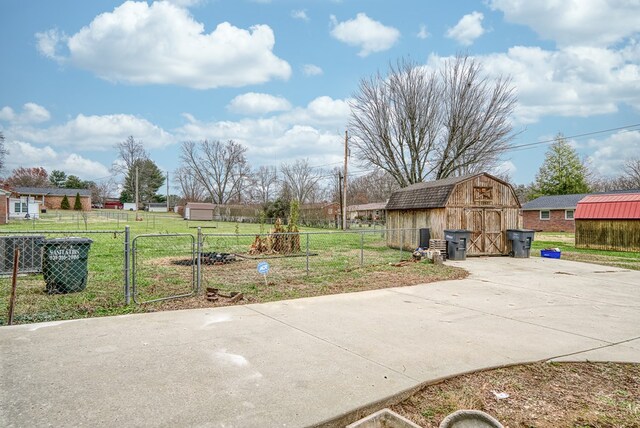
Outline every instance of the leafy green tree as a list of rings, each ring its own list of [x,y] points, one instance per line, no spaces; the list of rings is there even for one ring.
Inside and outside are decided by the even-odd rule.
[[[537,173],[535,183],[535,192],[537,196],[546,195],[560,195],[586,193],[589,192],[588,178],[589,172],[587,167],[581,160],[576,151],[569,143],[562,134],[558,134],[555,139],[556,140],[545,154],[545,161]]]
[[[75,199],[74,201],[74,205],[73,209],[77,211],[81,211],[82,209],[82,205],[79,193],[76,193]]]
[[[70,207],[70,203],[68,199],[67,195],[64,195],[63,199],[62,199],[60,208],[63,210],[68,210],[72,207]]]
[[[86,182],[82,180],[77,176],[73,175],[69,175],[66,180],[64,184],[64,187],[70,189],[83,189],[87,188],[87,182]]]
[[[152,201],[159,189],[165,183],[165,178],[163,174],[154,162],[150,159],[139,159],[134,162],[132,166],[128,171],[127,175],[124,182],[124,187],[120,199],[123,202],[135,202],[136,182],[136,167],[138,171],[138,180],[139,202],[148,202]]]
[[[65,187],[65,183],[67,179],[67,177],[66,173],[60,170],[53,170],[49,176],[49,181],[53,187],[60,188],[61,188]]]

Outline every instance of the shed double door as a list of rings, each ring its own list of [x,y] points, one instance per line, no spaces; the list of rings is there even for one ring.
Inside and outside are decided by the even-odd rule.
[[[504,254],[505,246],[503,222],[503,215],[502,211],[498,209],[482,208],[469,208],[465,210],[465,228],[472,232],[470,241],[468,244],[467,253],[471,255],[481,255]]]

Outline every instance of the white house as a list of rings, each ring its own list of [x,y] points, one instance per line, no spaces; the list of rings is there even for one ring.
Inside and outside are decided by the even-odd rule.
[[[34,201],[34,199],[27,196],[22,196],[18,198],[9,198],[9,219],[18,219],[23,218],[28,219],[39,218],[40,210],[40,202]]]

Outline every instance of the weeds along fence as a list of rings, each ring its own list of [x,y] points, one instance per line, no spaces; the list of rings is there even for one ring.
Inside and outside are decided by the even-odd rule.
[[[146,230],[150,231],[157,230],[163,223],[167,219],[176,219],[175,215],[164,213],[152,213],[144,211],[132,211],[114,210],[92,211],[67,211],[59,210],[40,214],[36,217],[16,219],[12,219],[9,223],[13,226],[19,225],[21,230],[39,230],[43,231],[58,230],[68,230],[72,228],[78,231],[88,232],[103,228],[106,229],[123,229],[125,225],[139,222]]]
[[[418,230],[365,229],[342,232],[317,232],[241,234],[237,233],[215,234],[199,228],[192,233],[131,234],[128,227],[122,230],[86,231],[3,231],[0,235],[0,325],[7,323],[7,308],[11,291],[11,272],[13,268],[13,249],[20,249],[19,275],[13,323],[49,321],[152,310],[154,303],[179,298],[201,297],[191,307],[201,307],[208,289],[242,293],[247,296],[258,295],[272,288],[317,287],[320,294],[337,281],[345,281],[360,274],[361,270],[384,266],[410,257],[412,248],[417,247]],[[405,244],[395,248],[388,247],[388,239],[406,235]],[[92,240],[88,244],[78,237]]]

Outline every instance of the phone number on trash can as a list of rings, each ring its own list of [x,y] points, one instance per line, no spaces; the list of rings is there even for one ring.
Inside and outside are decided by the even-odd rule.
[[[80,259],[80,251],[77,249],[56,249],[49,252],[48,258],[55,261],[76,260]]]

